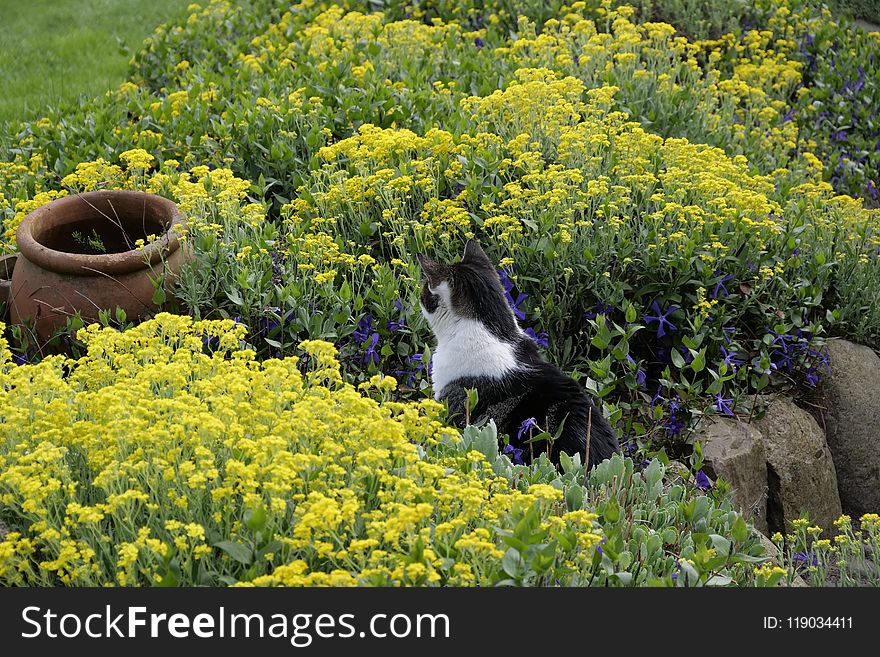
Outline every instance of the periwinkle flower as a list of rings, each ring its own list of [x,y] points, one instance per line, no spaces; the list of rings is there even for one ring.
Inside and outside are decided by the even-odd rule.
[[[658,322],[657,339],[662,338],[666,333],[667,326],[670,331],[676,331],[677,327],[666,318],[680,308],[677,306],[671,306],[664,312],[661,311],[658,301],[655,300],[650,308],[657,314],[650,316],[643,316],[643,321],[647,324]]]
[[[713,485],[711,481],[707,475],[701,470],[696,474],[696,483],[697,487],[704,491],[709,490]]]
[[[538,425],[534,417],[530,417],[523,421],[520,426],[518,432],[517,436],[519,440],[523,440],[523,435],[530,431],[532,429],[539,429]]]
[[[539,347],[544,348],[548,348],[549,344],[549,334],[545,332],[536,333],[533,328],[529,327],[523,332],[536,343]]]
[[[373,324],[373,318],[371,314],[367,314],[358,322],[357,329],[352,333],[353,337],[358,344],[362,344],[368,340],[371,336]]]
[[[723,393],[720,392],[715,396],[716,402],[715,406],[717,411],[725,415],[732,416],[733,412],[730,405],[733,401],[732,397],[728,399],[723,397]]]
[[[378,365],[380,358],[377,348],[380,337],[378,333],[372,333],[365,342],[370,342],[364,353],[363,360],[364,364],[368,364],[371,360],[374,364]]]
[[[526,314],[520,307],[524,301],[528,298],[528,295],[520,292],[515,300],[511,294],[515,286],[510,277],[511,268],[509,269],[505,267],[498,270],[498,275],[505,293],[505,297],[518,320],[525,320]]]
[[[522,457],[523,449],[516,448],[509,444],[504,447],[502,453],[510,457],[511,461],[514,465],[524,465],[524,461]]]

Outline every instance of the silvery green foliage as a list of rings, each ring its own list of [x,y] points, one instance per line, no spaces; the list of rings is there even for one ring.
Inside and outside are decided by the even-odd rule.
[[[543,454],[530,466],[513,465],[508,457],[501,452],[494,422],[481,426],[469,426],[464,430],[461,441],[454,449],[479,451],[491,462],[494,471],[524,492],[533,484],[548,484],[564,492],[558,513],[582,509],[597,514],[604,542],[594,551],[588,570],[573,570],[553,563],[540,572],[533,568],[548,560],[540,558],[560,546],[547,541],[540,527],[528,514],[517,523],[515,532],[506,539],[505,573],[499,573],[499,584],[587,586],[703,586],[754,585],[754,567],[768,560],[760,544],[741,515],[733,510],[728,496],[717,499],[687,481],[672,482],[665,465],[656,458],[638,465],[630,458],[617,454],[587,472],[580,455],[562,455],[560,471]]]

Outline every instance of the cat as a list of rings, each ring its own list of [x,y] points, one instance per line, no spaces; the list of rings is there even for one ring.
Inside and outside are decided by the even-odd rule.
[[[500,433],[510,437],[509,453],[516,453],[526,464],[548,449],[548,442],[526,443],[530,436],[544,430],[556,437],[549,449],[551,461],[559,464],[559,453],[587,455],[587,437],[589,428],[588,466],[592,467],[619,450],[618,441],[613,429],[580,385],[540,355],[537,344],[521,328],[506,298],[496,269],[479,244],[473,239],[467,242],[460,262],[448,266],[423,255],[417,256],[424,276],[420,300],[421,310],[438,342],[433,354],[431,378],[436,401],[446,401],[454,422],[461,427],[465,422],[466,389],[477,389],[478,402],[469,414],[474,425],[493,418]],[[530,418],[540,427],[525,431]]]

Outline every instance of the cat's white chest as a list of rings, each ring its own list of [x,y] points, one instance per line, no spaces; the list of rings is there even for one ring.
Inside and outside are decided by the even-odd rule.
[[[434,390],[435,399],[439,400],[443,389],[450,383],[462,377],[478,377],[501,378],[517,368],[518,364],[513,345],[498,338],[486,329],[480,322],[460,318],[452,324],[442,328],[437,334],[438,344],[434,353],[431,379]]]

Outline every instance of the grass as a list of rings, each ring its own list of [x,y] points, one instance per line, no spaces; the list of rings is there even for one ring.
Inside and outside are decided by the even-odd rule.
[[[125,81],[131,51],[159,24],[182,16],[190,0],[31,0],[25,3],[18,0],[0,0],[0,122],[33,118],[45,111],[46,106],[77,98],[80,94],[92,98]]]

